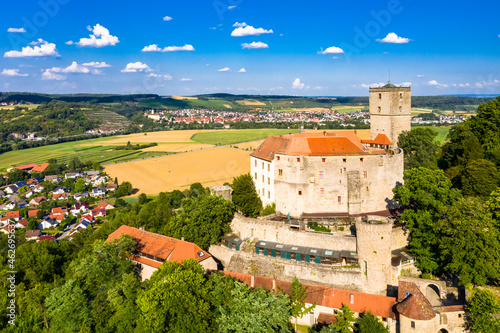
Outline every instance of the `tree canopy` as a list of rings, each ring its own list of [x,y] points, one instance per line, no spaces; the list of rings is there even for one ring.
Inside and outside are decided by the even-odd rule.
[[[262,203],[259,197],[256,192],[255,187],[251,175],[247,173],[234,178],[231,186],[233,190],[232,199],[237,209],[242,212],[245,216],[256,217],[262,209]]]

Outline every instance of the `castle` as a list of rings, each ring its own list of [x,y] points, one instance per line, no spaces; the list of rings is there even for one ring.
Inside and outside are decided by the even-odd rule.
[[[251,171],[256,189],[264,205],[275,203],[278,214],[296,218],[332,217],[351,217],[372,215],[391,216],[389,209],[396,207],[392,200],[392,189],[403,183],[403,152],[398,146],[399,133],[410,130],[411,98],[411,87],[397,87],[389,83],[382,87],[370,88],[369,93],[371,128],[371,140],[363,140],[354,132],[345,131],[329,132],[310,132],[268,137],[251,155]]]

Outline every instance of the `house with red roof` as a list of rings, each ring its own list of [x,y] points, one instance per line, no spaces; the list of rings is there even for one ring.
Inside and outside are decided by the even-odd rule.
[[[16,229],[21,228],[26,228],[29,222],[25,219],[23,218],[19,220],[15,225],[15,227]]]
[[[28,217],[31,218],[36,218],[37,216],[37,212],[38,214],[39,209],[34,209],[36,210],[29,210],[28,213]]]
[[[53,215],[63,215],[63,216],[68,214],[68,210],[66,206],[62,206],[64,207],[56,207],[52,208],[51,213]]]
[[[130,260],[140,266],[142,280],[149,279],[155,270],[161,266],[165,262],[181,262],[187,259],[195,259],[205,270],[217,270],[217,264],[211,255],[193,243],[154,233],[138,229],[123,225],[106,238],[108,243],[121,237],[121,235],[131,235],[136,243],[136,250],[131,256]]]
[[[93,208],[94,209],[103,209],[108,210],[116,208],[112,204],[105,201],[103,201],[103,202]]]
[[[10,220],[18,221],[20,218],[20,212],[18,211],[10,211],[6,213],[6,218]]]
[[[44,172],[46,169],[50,164],[51,163],[43,163],[43,164],[39,166],[39,165],[35,163],[32,163],[30,164],[14,167],[7,170],[16,169],[23,170],[29,172]]]

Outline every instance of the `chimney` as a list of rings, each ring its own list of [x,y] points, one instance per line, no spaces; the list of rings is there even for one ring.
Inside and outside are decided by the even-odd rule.
[[[255,275],[252,275],[251,278],[251,286],[249,287],[254,288],[255,286]]]
[[[183,237],[182,235],[181,240],[184,241],[184,236]]]

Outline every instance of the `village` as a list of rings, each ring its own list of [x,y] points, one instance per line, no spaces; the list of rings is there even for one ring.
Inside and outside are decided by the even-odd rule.
[[[103,222],[108,210],[113,209],[114,205],[105,200],[115,196],[118,185],[111,181],[109,177],[99,170],[88,170],[84,171],[72,170],[61,174],[47,175],[43,177],[37,176],[24,181],[20,181],[7,185],[0,190],[0,212],[1,232],[8,234],[12,224],[17,229],[26,229],[25,235],[26,241],[33,240],[40,241],[44,240],[55,241],[63,239],[71,240],[78,231]],[[39,165],[33,163],[9,169],[23,172],[27,172],[31,175],[43,175],[50,164],[46,163]],[[5,174],[4,179],[9,180]]]

